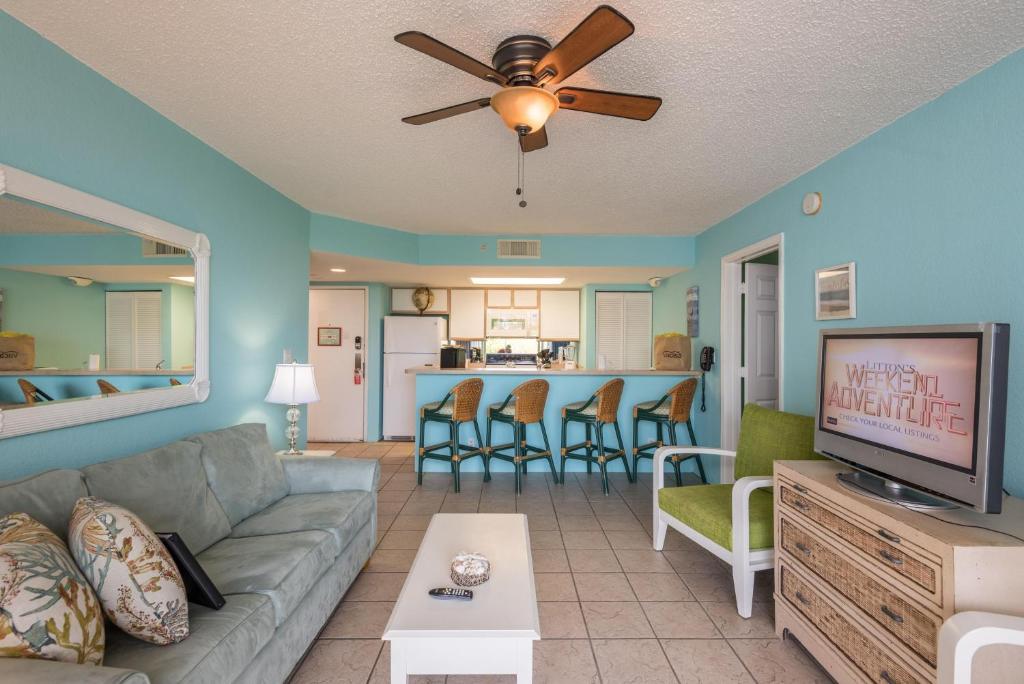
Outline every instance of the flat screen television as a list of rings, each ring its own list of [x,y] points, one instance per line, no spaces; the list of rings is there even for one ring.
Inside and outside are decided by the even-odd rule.
[[[1009,324],[979,323],[959,325],[844,329],[827,329],[819,332],[815,451],[855,468],[857,472],[840,475],[842,482],[882,498],[924,507],[962,506],[993,514],[1001,511],[1009,338]]]

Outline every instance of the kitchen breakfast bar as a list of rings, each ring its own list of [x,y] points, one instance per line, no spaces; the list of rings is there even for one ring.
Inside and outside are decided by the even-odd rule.
[[[423,405],[441,401],[456,383],[475,377],[483,380],[483,390],[477,414],[481,432],[486,433],[487,406],[504,402],[514,388],[527,380],[544,379],[550,384],[543,415],[556,467],[560,466],[559,443],[563,406],[576,402],[585,402],[603,384],[615,378],[623,378],[624,384],[617,413],[624,447],[632,465],[633,406],[640,403],[658,401],[671,388],[690,377],[700,379],[701,371],[663,370],[537,369],[533,367],[497,367],[439,368],[430,365],[406,369],[406,373],[415,375],[415,410],[418,421]],[[448,428],[441,423],[427,422],[425,429],[425,444],[435,444],[448,440]],[[494,443],[511,442],[512,429],[508,424],[495,422],[494,427]],[[585,425],[573,423],[568,428],[567,443],[572,444],[584,441]],[[478,472],[483,470],[482,458],[472,457],[461,463],[461,472]],[[465,424],[460,428],[460,444],[477,444],[472,425]],[[652,441],[655,436],[655,424],[643,422],[640,429],[640,443]],[[449,472],[450,466],[442,461],[426,460],[424,466],[424,472]],[[507,462],[491,460],[491,472],[509,472],[514,468]],[[539,428],[531,424],[526,430],[529,443],[540,443]],[[571,459],[566,465],[566,471],[586,471],[586,463]],[[612,428],[606,427],[605,446],[618,446]],[[690,442],[685,426],[678,426],[679,443],[685,445]],[[623,472],[622,459],[617,459],[609,463],[609,472]],[[548,472],[545,463],[533,460],[530,471]],[[641,459],[639,472],[650,472],[652,459]],[[693,410],[699,410],[699,387]],[[692,465],[684,464],[684,469],[690,469]],[[697,435],[699,444],[703,435]]]

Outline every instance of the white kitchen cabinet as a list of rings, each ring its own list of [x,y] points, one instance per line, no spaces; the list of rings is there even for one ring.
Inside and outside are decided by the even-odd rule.
[[[486,306],[489,308],[508,308],[512,307],[512,289],[488,289],[486,292]]]
[[[449,333],[451,339],[460,340],[476,340],[485,338],[485,290],[479,289],[451,289],[450,294]]]
[[[576,290],[541,290],[539,294],[540,320],[540,338],[546,340],[580,340],[580,292]]]
[[[391,288],[391,313],[419,313],[413,303],[412,298],[415,288]],[[434,304],[424,312],[432,314],[443,314],[449,312],[449,291],[445,288],[430,288],[435,295]]]
[[[513,308],[538,308],[538,290],[534,289],[515,289],[512,294]]]

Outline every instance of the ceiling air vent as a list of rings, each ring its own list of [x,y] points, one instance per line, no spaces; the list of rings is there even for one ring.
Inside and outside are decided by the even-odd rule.
[[[499,239],[497,242],[497,257],[504,259],[539,259],[541,255],[540,250],[540,240],[505,240]]]
[[[189,256],[188,250],[184,248],[150,239],[142,239],[142,253],[144,257],[168,257]]]

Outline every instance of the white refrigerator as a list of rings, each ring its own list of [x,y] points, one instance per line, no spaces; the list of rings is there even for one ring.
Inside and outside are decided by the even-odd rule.
[[[427,365],[440,366],[440,349],[447,338],[447,322],[444,318],[433,316],[385,316],[384,321],[384,337],[383,438],[388,439],[411,439],[416,433],[415,376],[404,372],[409,368]]]

